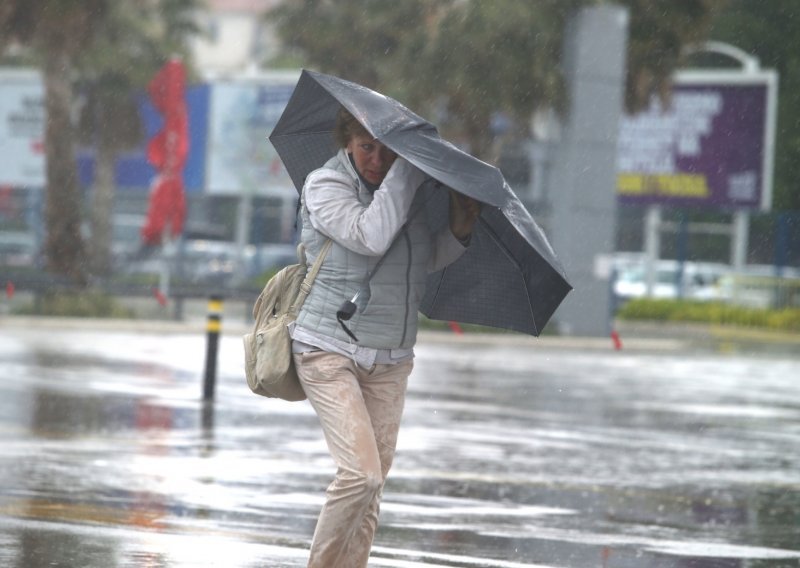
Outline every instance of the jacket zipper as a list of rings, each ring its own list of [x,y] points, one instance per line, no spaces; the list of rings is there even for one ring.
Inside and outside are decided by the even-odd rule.
[[[403,234],[407,248],[407,256],[408,260],[406,270],[406,287],[405,310],[405,314],[403,322],[403,331],[400,344],[402,346],[405,342],[407,333],[409,312],[410,290],[410,279],[412,263],[412,249],[410,239],[406,229]]]

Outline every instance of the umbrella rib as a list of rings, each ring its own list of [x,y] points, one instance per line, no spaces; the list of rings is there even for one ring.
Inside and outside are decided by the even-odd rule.
[[[448,267],[449,266],[445,266],[442,270],[441,278],[439,278],[434,296],[431,302],[431,307],[435,307],[441,288],[442,284],[444,281]]]
[[[291,137],[295,137],[299,134],[296,132],[288,132],[286,133],[274,133],[269,136],[270,139],[275,138]],[[313,135],[314,134],[331,134],[333,130],[321,130],[317,131],[303,131],[303,135],[309,134]]]
[[[530,312],[530,315],[535,331],[538,332],[538,326],[533,311],[533,306],[529,290],[520,264],[508,249],[502,242],[497,234],[494,230],[480,215],[477,220],[486,231],[489,236],[505,255],[516,267],[522,281],[526,295]]]

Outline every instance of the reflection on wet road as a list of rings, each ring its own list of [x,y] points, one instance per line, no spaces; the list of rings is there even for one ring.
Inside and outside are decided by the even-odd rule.
[[[419,345],[395,466],[387,484],[371,566],[412,568],[425,566],[512,567],[640,567],[800,567],[800,359],[669,352],[657,354],[550,349],[539,343],[500,346],[428,341]],[[333,468],[309,405],[261,399],[249,393],[243,380],[240,338],[226,335],[221,344],[216,404],[202,405],[203,335],[0,329],[0,566],[16,568],[62,567],[304,567],[306,550]]]

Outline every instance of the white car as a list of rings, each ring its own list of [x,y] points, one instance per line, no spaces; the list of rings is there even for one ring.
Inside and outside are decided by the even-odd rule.
[[[669,299],[682,298],[698,300],[712,300],[718,298],[718,285],[721,277],[731,271],[730,266],[719,263],[707,263],[690,261],[684,262],[682,278],[679,279],[680,262],[672,260],[660,260],[655,263],[655,277],[650,297],[660,299]],[[622,268],[617,274],[614,284],[614,294],[621,302],[636,298],[648,297],[647,274],[647,266],[643,262]]]
[[[748,265],[740,272],[727,274],[720,279],[718,290],[718,299],[741,306],[756,308],[768,308],[797,307],[800,303],[800,270],[790,267],[785,267],[779,272],[772,265]]]
[[[9,267],[29,267],[35,265],[37,254],[37,246],[35,238],[32,233],[24,232],[0,231],[0,266]]]

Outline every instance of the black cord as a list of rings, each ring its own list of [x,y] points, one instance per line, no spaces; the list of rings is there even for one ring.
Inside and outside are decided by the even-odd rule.
[[[337,312],[336,316],[339,323],[342,328],[347,334],[351,338],[356,342],[358,342],[357,338],[351,330],[343,323],[350,320],[355,313],[357,308],[355,303],[351,301],[345,301]]]

